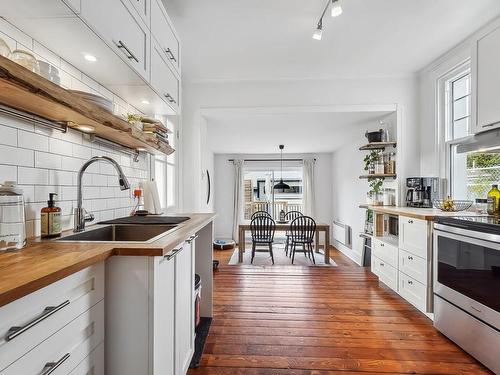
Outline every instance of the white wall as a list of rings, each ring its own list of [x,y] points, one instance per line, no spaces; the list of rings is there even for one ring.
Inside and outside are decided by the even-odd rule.
[[[241,159],[250,158],[254,159],[265,158],[276,158],[276,154],[271,155],[267,154],[216,154],[214,166],[215,173],[214,177],[215,183],[215,210],[217,213],[217,217],[215,221],[215,233],[217,238],[232,238],[234,174],[234,165],[227,159]],[[315,183],[314,181],[316,199],[315,206],[315,219],[319,222],[330,223],[332,215],[332,197],[331,193],[332,179],[331,154],[286,154],[286,158],[299,158],[312,157],[316,158],[315,169]]]
[[[195,211],[203,209],[203,196],[204,182],[201,178],[205,165],[211,158],[209,151],[205,149],[206,140],[204,136],[206,120],[203,116],[204,110],[217,109],[228,110],[240,108],[292,107],[301,106],[370,105],[396,105],[401,118],[399,119],[402,129],[400,142],[401,150],[405,150],[399,169],[403,176],[418,173],[420,169],[419,160],[419,134],[417,126],[417,77],[344,79],[330,80],[310,80],[259,82],[213,82],[185,84],[183,92],[183,147],[184,163],[183,167],[184,195],[184,207],[186,211]]]

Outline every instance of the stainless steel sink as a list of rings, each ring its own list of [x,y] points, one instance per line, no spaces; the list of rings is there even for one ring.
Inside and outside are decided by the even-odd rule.
[[[70,235],[60,238],[56,241],[79,242],[118,242],[149,243],[154,241],[171,232],[176,229],[177,225],[121,225],[115,224],[117,225],[108,225],[94,229],[90,229],[83,232]]]

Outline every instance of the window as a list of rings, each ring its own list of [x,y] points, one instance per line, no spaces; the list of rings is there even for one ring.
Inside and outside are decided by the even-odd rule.
[[[445,83],[445,105],[446,109],[445,118],[446,130],[447,176],[450,180],[449,194],[456,199],[474,200],[478,198],[485,198],[492,184],[500,181],[500,154],[482,152],[457,153],[457,146],[463,138],[472,135],[471,122],[471,80],[470,69],[467,64],[453,73]]]
[[[160,202],[164,210],[172,212],[176,210],[178,199],[178,191],[177,187],[178,181],[178,159],[176,154],[177,151],[172,154],[167,156],[163,155],[156,155],[154,158],[154,179],[156,182],[158,187]],[[169,119],[163,121],[172,132],[169,136],[169,144],[175,149],[177,145],[177,127],[175,123]]]

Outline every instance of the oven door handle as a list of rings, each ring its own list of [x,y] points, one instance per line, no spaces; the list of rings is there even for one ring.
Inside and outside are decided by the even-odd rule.
[[[436,223],[435,222],[434,227],[435,231],[446,237],[453,239],[459,240],[463,242],[469,242],[482,241],[481,243],[487,246],[496,250],[500,250],[500,235],[495,234],[487,233],[471,230],[466,226],[458,228],[454,226],[447,225]]]

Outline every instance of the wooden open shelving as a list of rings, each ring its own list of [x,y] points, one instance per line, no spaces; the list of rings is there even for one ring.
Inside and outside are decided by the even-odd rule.
[[[4,57],[0,56],[0,103],[12,108],[41,117],[50,121],[67,123],[70,128],[79,125],[91,125],[95,130],[94,134],[99,137],[113,142],[125,147],[136,150],[143,150],[155,154],[172,154],[175,150],[167,145],[157,144],[156,140],[149,135],[133,129],[132,125],[123,119],[92,103],[88,102],[59,86]]]
[[[368,175],[363,175],[359,176],[360,179],[377,178],[396,178],[397,176],[397,174],[366,174]]]
[[[395,148],[397,144],[397,142],[371,142],[373,143],[369,143],[360,147],[359,150],[385,150],[386,147],[391,147]]]

